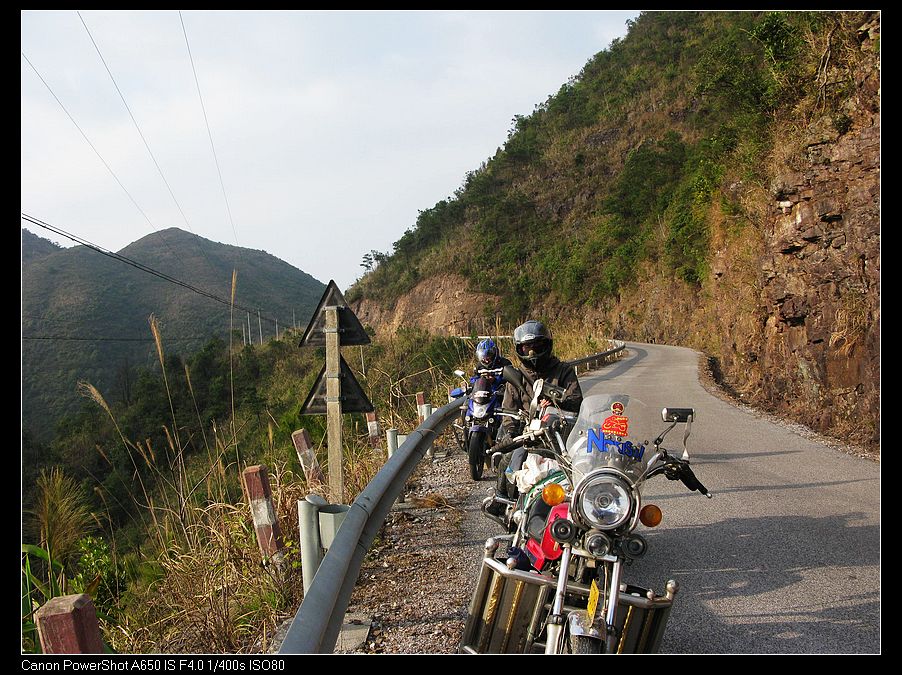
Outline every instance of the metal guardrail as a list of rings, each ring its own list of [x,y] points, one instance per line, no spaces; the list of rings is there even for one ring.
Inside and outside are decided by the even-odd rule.
[[[317,571],[279,650],[280,654],[332,653],[365,556],[393,504],[403,491],[406,481],[435,439],[460,413],[460,406],[465,399],[460,397],[439,408],[414,431],[390,458],[353,503]],[[608,351],[568,362],[575,366],[603,361],[625,348],[621,341]]]
[[[596,368],[599,362],[606,362],[609,357],[619,353],[625,348],[625,344],[621,341],[612,341],[615,346],[607,351],[578,359],[571,360],[566,363],[578,368],[580,366],[590,364]]]
[[[460,406],[465,398],[461,397],[440,408],[412,432],[352,504],[332,544],[326,554],[280,648],[278,653],[331,653],[337,640],[346,609],[358,577],[362,561],[394,502],[403,490],[406,481],[433,441],[460,413]]]

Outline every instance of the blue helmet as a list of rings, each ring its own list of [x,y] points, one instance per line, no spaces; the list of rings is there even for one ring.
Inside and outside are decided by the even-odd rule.
[[[484,367],[490,367],[495,363],[499,355],[498,347],[492,339],[484,339],[477,345],[476,352],[476,358],[480,365]]]

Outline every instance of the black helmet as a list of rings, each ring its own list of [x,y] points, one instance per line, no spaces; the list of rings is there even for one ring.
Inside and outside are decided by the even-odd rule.
[[[513,340],[518,358],[524,366],[533,371],[540,371],[547,365],[552,354],[553,344],[551,332],[542,322],[535,320],[529,320],[517,327],[513,335]]]

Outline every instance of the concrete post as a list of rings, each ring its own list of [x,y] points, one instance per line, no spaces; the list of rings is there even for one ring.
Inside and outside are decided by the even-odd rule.
[[[418,420],[421,424],[426,419],[425,410],[426,403],[425,399],[425,395],[422,391],[416,393],[417,410],[418,416]]]
[[[380,443],[380,430],[377,418],[375,412],[370,412],[366,414],[370,446],[374,448],[379,447]]]
[[[48,654],[101,654],[105,652],[94,605],[90,597],[85,594],[54,597],[37,610],[34,614],[42,652]]]
[[[301,429],[292,433],[292,439],[307,482],[309,487],[314,488],[325,484],[325,478],[316,457],[312,442],[306,429]]]
[[[273,506],[267,468],[263,465],[255,465],[244,469],[243,477],[253,519],[261,554],[265,562],[270,561],[274,562],[277,566],[281,565],[283,544],[280,530]]]

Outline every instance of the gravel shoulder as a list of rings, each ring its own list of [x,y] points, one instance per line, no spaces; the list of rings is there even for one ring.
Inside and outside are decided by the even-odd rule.
[[[478,484],[470,478],[466,457],[458,448],[437,448],[432,461],[424,458],[409,480],[404,502],[394,506],[363,564],[347,613],[370,621],[370,630],[365,642],[351,650],[338,650],[334,653],[421,654],[456,654],[466,618],[471,594],[475,586],[486,539],[501,532],[500,526],[481,515],[481,501],[493,491],[495,474],[489,471]]]

